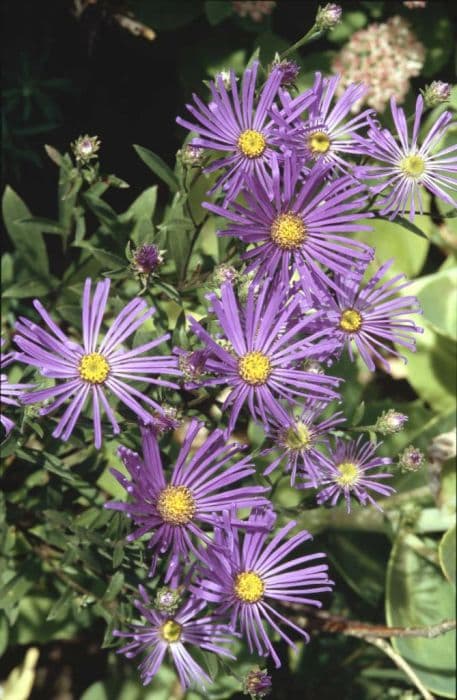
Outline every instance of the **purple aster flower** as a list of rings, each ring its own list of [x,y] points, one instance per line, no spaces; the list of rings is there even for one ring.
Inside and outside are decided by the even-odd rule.
[[[335,506],[341,496],[345,498],[349,514],[352,495],[364,506],[370,503],[380,510],[382,510],[368,491],[374,492],[383,496],[388,496],[395,492],[394,488],[383,483],[384,479],[393,478],[390,472],[370,473],[393,462],[390,458],[375,456],[378,445],[368,442],[362,442],[364,437],[360,436],[357,441],[345,441],[338,438],[330,456],[331,464],[326,466],[321,475],[320,486],[325,487],[316,495],[319,506],[329,501],[331,506]],[[312,483],[308,483],[309,488],[314,485]]]
[[[390,260],[383,264],[371,279],[365,284],[349,278],[338,277],[337,282],[339,287],[333,294],[328,294],[324,303],[330,305],[327,315],[332,328],[332,336],[342,347],[346,346],[353,361],[353,342],[370,371],[375,371],[374,357],[389,372],[390,366],[380,350],[386,351],[391,354],[402,357],[393,346],[394,342],[414,352],[415,344],[412,333],[422,333],[423,329],[417,326],[408,318],[407,314],[422,313],[417,298],[410,296],[400,296],[398,292],[408,286],[409,282],[399,284],[405,275],[398,275],[383,283],[379,283],[394,261]]]
[[[338,378],[307,372],[300,367],[304,359],[309,358],[320,360],[327,358],[334,350],[334,342],[325,337],[325,331],[317,330],[309,333],[309,329],[319,317],[317,313],[298,319],[294,317],[300,303],[299,295],[287,301],[283,288],[265,283],[261,288],[250,285],[245,306],[240,306],[230,282],[221,286],[221,299],[210,293],[211,310],[217,318],[223,334],[219,339],[213,338],[192,316],[190,320],[192,330],[205,345],[210,354],[205,365],[206,370],[216,376],[209,378],[203,378],[198,386],[226,385],[232,389],[222,408],[232,407],[227,430],[232,431],[242,407],[247,404],[253,418],[267,424],[271,415],[280,421],[288,418],[279,401],[283,399],[293,403],[306,398],[328,402],[339,396],[333,391],[339,382]]]
[[[3,408],[4,404],[11,406],[20,406],[18,399],[29,389],[33,388],[34,384],[25,384],[21,383],[13,384],[9,383],[7,375],[1,372],[15,360],[15,352],[4,353],[0,351],[0,421],[4,428],[7,436],[9,435],[15,424],[13,420],[3,414]],[[5,341],[2,337],[0,340],[0,349]]]
[[[454,120],[451,112],[447,111],[439,116],[420,145],[418,140],[424,104],[423,97],[418,95],[411,140],[409,136],[407,123],[404,111],[396,105],[395,99],[391,97],[391,110],[399,142],[389,130],[382,128],[371,119],[368,140],[362,142],[370,156],[381,162],[381,165],[363,166],[357,169],[357,176],[363,179],[375,179],[379,182],[370,189],[377,195],[388,189],[388,194],[380,200],[381,214],[391,214],[390,219],[409,210],[409,219],[413,221],[417,208],[421,214],[423,210],[421,190],[425,189],[455,207],[457,202],[446,190],[457,191],[457,155],[453,155],[457,150],[457,145],[452,145],[440,150],[435,150]]]
[[[265,514],[257,511],[250,520],[255,529],[245,532],[242,540],[240,533],[224,524],[216,533],[217,549],[211,548],[201,555],[204,562],[196,583],[190,586],[192,592],[209,603],[218,605],[217,610],[221,615],[230,614],[230,626],[234,631],[239,627],[246,638],[251,652],[256,650],[259,655],[272,655],[276,668],[281,665],[264,624],[265,622],[295,649],[294,643],[279,625],[286,625],[308,641],[310,635],[277,611],[275,603],[288,602],[321,607],[322,603],[314,598],[314,594],[331,591],[332,582],[327,577],[327,564],[321,563],[309,566],[309,562],[326,557],[321,553],[303,555],[294,558],[291,553],[312,537],[307,531],[302,531],[286,540],[286,536],[296,525],[295,521],[291,521],[281,529],[267,542],[269,533],[262,529],[256,532],[255,527],[267,521],[271,529],[275,518],[274,514],[270,511]],[[226,552],[220,549],[225,541]]]
[[[340,411],[319,422],[319,417],[323,410],[323,406],[318,404],[303,407],[298,417],[292,413],[288,413],[288,421],[272,419],[267,429],[267,433],[273,442],[273,446],[262,451],[263,456],[279,450],[279,456],[264,470],[264,475],[268,475],[280,465],[284,465],[284,471],[291,474],[291,486],[295,485],[297,476],[305,477],[312,481],[317,486],[319,475],[324,465],[328,465],[328,459],[320,448],[328,446],[328,435],[330,431],[345,420]]]
[[[140,585],[139,590],[141,598],[133,602],[145,620],[146,624],[132,624],[129,632],[113,631],[114,637],[131,638],[130,642],[117,651],[130,659],[141,653],[146,653],[145,657],[139,667],[143,684],[148,684],[157,673],[168,652],[172,659],[183,687],[188,687],[194,684],[205,685],[212,682],[208,675],[194,659],[187,649],[188,645],[232,659],[236,658],[222,645],[233,643],[233,636],[226,625],[217,623],[211,615],[200,616],[201,611],[206,607],[206,603],[191,599],[173,614],[154,609],[144,587]]]
[[[154,308],[148,309],[145,300],[135,298],[129,302],[113,321],[103,340],[99,342],[98,338],[110,288],[110,279],[98,282],[91,300],[91,279],[85,281],[82,305],[82,325],[83,345],[74,342],[63,333],[38,300],[33,301],[35,308],[44,321],[50,333],[22,316],[17,323],[15,341],[22,351],[16,354],[17,359],[25,363],[39,368],[43,376],[59,380],[55,386],[27,394],[21,399],[26,404],[51,400],[50,404],[40,409],[40,415],[48,414],[70,400],[52,435],[65,441],[69,438],[88,399],[92,400],[93,422],[96,448],[100,448],[102,443],[101,411],[106,413],[116,435],[121,431],[108,400],[107,395],[112,394],[147,423],[152,417],[142,406],[140,402],[152,407],[159,413],[163,413],[159,404],[129,384],[124,380],[134,380],[164,387],[177,388],[176,384],[156,377],[161,374],[180,375],[176,358],[170,356],[138,357],[170,338],[169,333],[131,350],[125,350],[122,343],[156,312]]]
[[[261,90],[257,105],[254,98],[259,63],[255,62],[252,67],[245,70],[241,86],[238,92],[234,70],[230,71],[231,81],[231,91],[227,90],[221,77],[210,83],[212,102],[207,106],[194,94],[195,106],[187,105],[188,110],[197,122],[190,122],[178,117],[177,122],[182,126],[200,135],[192,140],[193,145],[227,153],[222,158],[218,159],[205,168],[205,172],[212,172],[223,168],[226,172],[219,177],[212,191],[220,187],[224,190],[226,203],[236,197],[244,184],[247,174],[256,174],[261,180],[265,180],[274,142],[274,126],[269,118],[268,113],[276,96],[281,80],[281,72],[276,70],[271,73]]]
[[[346,275],[354,268],[363,268],[373,256],[373,249],[368,245],[341,235],[360,231],[371,230],[369,226],[354,223],[362,216],[358,210],[366,204],[365,186],[361,186],[349,175],[329,181],[326,177],[331,169],[330,165],[320,164],[315,166],[305,180],[301,180],[296,159],[286,159],[283,169],[273,160],[272,186],[267,188],[258,180],[252,179],[247,190],[243,192],[245,205],[233,203],[229,210],[210,203],[203,203],[206,208],[232,222],[226,230],[218,231],[219,235],[232,236],[242,241],[245,245],[256,244],[254,248],[243,253],[241,258],[248,261],[247,271],[256,270],[256,281],[264,277],[274,278],[278,275],[282,284],[287,284],[294,270],[298,271],[306,287],[314,287],[314,277],[322,278],[327,284],[331,283],[321,266],[328,270]],[[268,195],[269,188],[273,190],[273,196]]]
[[[324,78],[317,72],[312,92],[316,95],[316,100],[311,102],[307,92],[293,99],[285,90],[280,93],[282,109],[273,109],[272,114],[274,121],[282,129],[283,139],[288,148],[296,152],[303,162],[316,161],[329,163],[338,170],[345,172],[353,166],[347,161],[347,154],[358,154],[366,152],[360,141],[354,137],[361,129],[367,126],[369,116],[375,114],[371,108],[351,118],[347,118],[354,106],[368,92],[368,87],[362,84],[350,84],[332,106],[332,102],[338,87],[340,76],[334,76],[330,78]],[[309,113],[303,118],[307,109]]]
[[[221,429],[213,431],[198,450],[190,457],[191,446],[204,423],[192,419],[168,484],[166,480],[155,431],[142,426],[144,460],[135,452],[121,446],[118,452],[131,477],[131,481],[113,468],[112,473],[131,497],[128,503],[116,502],[108,503],[106,507],[124,512],[133,519],[136,529],[127,539],[132,541],[148,533],[150,537],[148,547],[154,551],[150,573],[154,574],[158,558],[170,550],[169,562],[167,566],[166,581],[175,573],[180,560],[186,560],[190,552],[198,553],[194,541],[209,543],[209,539],[202,527],[215,525],[217,514],[235,504],[239,508],[268,504],[263,495],[269,489],[259,486],[232,486],[256,472],[249,455],[228,466],[230,461],[243,447],[236,443],[228,445]]]

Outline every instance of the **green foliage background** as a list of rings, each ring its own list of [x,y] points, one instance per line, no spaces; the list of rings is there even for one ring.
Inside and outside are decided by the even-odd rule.
[[[396,496],[387,501],[384,516],[371,509],[318,509],[277,474],[276,499],[280,520],[295,518],[315,535],[315,549],[328,552],[336,588],[328,606],[332,615],[373,624],[405,627],[429,625],[455,617],[455,469],[453,459],[429,457],[438,439],[455,428],[455,349],[457,337],[456,214],[432,199],[413,225],[375,219],[373,232],[362,237],[376,248],[376,265],[394,256],[395,270],[415,279],[412,289],[422,303],[424,332],[415,355],[408,352],[408,365],[394,362],[392,377],[380,372],[370,376],[358,362],[353,366],[344,358],[333,371],[343,377],[344,409],[349,423],[372,424],[383,409],[396,408],[410,418],[404,432],[385,439],[381,452],[392,457],[412,443],[429,455],[426,467],[417,473],[395,475]],[[115,451],[119,442],[109,438],[99,453],[90,445],[90,423],[82,421],[69,444],[51,438],[53,419],[40,420],[31,408],[21,418],[20,429],[3,443],[0,508],[0,650],[5,662],[2,680],[22,662],[27,645],[37,646],[41,653],[33,698],[61,698],[62,681],[72,697],[84,700],[162,700],[204,697],[196,692],[181,693],[173,671],[165,665],[151,687],[141,688],[134,664],[114,655],[112,631],[134,616],[130,597],[148,572],[142,545],[124,543],[128,525],[121,515],[102,509],[107,499],[125,497],[108,468],[123,469]],[[95,174],[90,182],[66,155],[49,146],[46,153],[54,163],[58,207],[53,218],[43,218],[39,210],[31,212],[19,194],[7,186],[2,202],[7,238],[2,261],[2,335],[10,338],[18,315],[37,319],[30,300],[39,296],[60,322],[79,331],[81,288],[86,277],[113,279],[109,316],[116,314],[131,297],[141,292],[159,311],[133,338],[138,345],[147,334],[173,331],[170,346],[194,347],[185,323],[188,310],[199,318],[207,313],[204,298],[213,266],[234,258],[239,253],[235,242],[215,237],[218,220],[200,207],[210,181],[197,170],[187,171],[178,160],[173,168],[144,144],[135,147],[139,177],[146,173],[151,184],[122,211],[114,205],[116,189],[128,186],[116,176]],[[379,649],[353,636],[320,630],[318,620],[307,622],[316,633],[308,646],[298,643],[297,655],[278,644],[284,667],[273,674],[274,698],[404,698],[410,682]],[[233,17],[231,2],[137,2],[131,3],[137,18],[161,32],[172,32],[197,20],[208,25],[207,41],[182,54],[181,78],[186,91],[205,92],[201,81],[231,65],[240,73],[258,46],[264,66],[290,42],[274,32],[274,17],[259,24]],[[435,638],[396,638],[391,641],[432,694],[454,697],[454,632]],[[399,2],[351,2],[343,21],[317,53],[311,45],[297,59],[302,68],[299,89],[310,86],[315,69],[327,71],[332,54],[356,29],[397,12],[406,13]],[[429,31],[431,12],[407,14],[428,52],[419,86],[442,77],[452,63],[452,14],[445,4],[433,3],[433,31]],[[152,240],[167,251],[164,267],[144,287],[130,269],[131,248]],[[217,676],[208,698],[241,698],[239,679],[254,663],[243,651],[229,674],[208,656],[205,661]],[[205,416],[210,429],[220,421],[220,404],[207,394],[174,393],[162,397],[187,415]],[[252,37],[245,46],[226,45],[223,29],[234,24]],[[262,444],[263,433],[250,422],[239,426],[255,450]],[[134,422],[127,415],[121,443],[139,449]],[[14,365],[9,380],[37,381],[35,374]],[[162,447],[172,460],[179,446],[176,435],[163,440]],[[288,12],[294,3],[280,2],[275,13]],[[443,108],[437,107],[425,123],[423,132]],[[457,111],[457,89],[453,89],[450,109]],[[455,124],[444,146],[456,140]],[[405,107],[410,110],[415,96],[410,92]]]

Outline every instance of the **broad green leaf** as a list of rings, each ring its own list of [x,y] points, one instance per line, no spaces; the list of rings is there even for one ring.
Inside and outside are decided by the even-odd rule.
[[[424,328],[424,333],[416,339],[417,348],[415,353],[398,346],[397,349],[407,358],[407,379],[411,385],[422,399],[430,404],[436,411],[441,412],[452,409],[455,405],[456,387],[456,343],[450,339],[433,331],[426,322],[421,322]]]
[[[162,181],[166,183],[172,192],[176,192],[179,188],[179,184],[176,176],[172,169],[157,155],[148,149],[138,145],[133,145],[133,147],[136,152],[143,161]]]
[[[442,538],[439,547],[439,559],[444,574],[450,583],[452,583],[455,588],[456,582],[456,527],[455,525],[445,533]]]
[[[404,292],[417,296],[421,305],[424,315],[433,330],[452,339],[457,340],[457,268],[452,268],[419,278]]]
[[[419,274],[424,264],[430,245],[428,240],[419,237],[403,226],[397,223],[377,218],[360,222],[373,227],[372,231],[358,232],[354,237],[372,246],[375,250],[375,257],[373,262],[369,267],[370,276],[380,265],[388,260],[393,259],[393,263],[388,272],[389,277],[402,273],[409,278],[414,277]],[[417,217],[416,222],[425,233],[429,232],[433,224],[429,221],[430,217]]]
[[[400,534],[394,545],[387,570],[386,591],[386,616],[388,625],[403,627],[430,626],[455,617],[454,591],[439,569],[409,547]],[[448,697],[453,697],[455,660],[455,630],[432,639],[422,637],[406,638],[396,637],[392,639],[393,646],[409,663],[422,681],[432,692]],[[434,547],[434,540],[427,540],[423,543],[429,547]]]
[[[31,214],[28,208],[20,197],[7,185],[4,193],[2,203],[2,209],[4,222],[10,238],[21,260],[30,270],[36,277],[45,277],[49,272],[49,266],[45,243],[40,230],[23,223],[24,219],[31,219]]]

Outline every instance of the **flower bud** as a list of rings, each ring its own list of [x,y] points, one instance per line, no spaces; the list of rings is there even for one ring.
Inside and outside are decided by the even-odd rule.
[[[293,85],[300,71],[299,65],[293,61],[285,59],[281,61],[279,54],[276,53],[274,60],[270,67],[270,73],[277,69],[281,74],[281,86],[288,86]]]
[[[401,469],[407,471],[417,471],[423,466],[425,459],[424,455],[419,449],[414,447],[415,446],[410,445],[399,455],[399,459],[398,463]]]
[[[219,80],[220,79],[227,90],[230,89],[231,85],[231,71],[227,69],[224,69],[215,75],[215,82],[217,86],[217,84]],[[235,78],[236,81],[239,78]]]
[[[321,31],[331,29],[341,22],[342,12],[341,6],[333,3],[329,3],[323,7],[319,7],[316,17],[315,22],[316,27]]]
[[[392,409],[387,410],[389,411],[384,411],[378,418],[373,429],[382,435],[390,435],[401,431],[408,420],[407,416]]]
[[[433,81],[431,84],[426,86],[425,90],[421,91],[426,106],[432,108],[449,100],[451,92],[451,86],[447,83],[440,81]]]
[[[200,166],[203,160],[205,149],[201,147],[188,143],[177,153],[184,165],[190,167],[195,167]]]
[[[208,350],[203,350],[189,351],[179,350],[178,364],[180,369],[183,374],[185,381],[194,381],[199,379],[205,370],[205,366],[208,355]]]
[[[215,267],[210,279],[210,288],[219,288],[223,283],[228,282],[232,282],[236,281],[238,277],[238,273],[236,269],[232,266],[227,264],[221,264]]]
[[[156,271],[159,266],[163,263],[163,255],[164,251],[160,251],[158,247],[154,244],[144,244],[135,250],[133,257],[133,268],[141,274],[150,274]]]
[[[81,136],[74,142],[71,145],[76,161],[84,165],[90,162],[90,160],[98,158],[97,154],[100,148],[101,143],[97,136],[90,136],[86,134],[85,136]]]
[[[162,587],[157,591],[154,603],[155,608],[162,612],[169,614],[173,614],[179,607],[181,598],[177,590],[166,587]]]
[[[245,695],[250,695],[252,699],[263,698],[270,694],[272,689],[272,685],[271,676],[269,676],[266,669],[262,669],[258,666],[255,666],[246,676],[243,683],[243,691]]]

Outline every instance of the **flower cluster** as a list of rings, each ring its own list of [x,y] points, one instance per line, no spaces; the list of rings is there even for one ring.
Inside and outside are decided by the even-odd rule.
[[[407,21],[398,15],[390,18],[384,23],[373,23],[366,28],[356,31],[334,60],[332,66],[333,71],[342,75],[339,91],[342,93],[345,88],[353,83],[362,82],[369,88],[364,96],[354,103],[353,110],[358,111],[362,104],[367,104],[379,111],[383,111],[392,95],[399,103],[403,102],[409,89],[411,78],[419,75],[425,60],[425,48],[412,32]]]
[[[242,18],[248,17],[255,22],[261,22],[264,18],[272,13],[276,5],[276,0],[233,0],[232,4],[234,12]]]
[[[147,545],[149,575],[160,580],[153,599],[142,586],[135,604],[144,621],[116,634],[129,641],[119,650],[129,658],[145,652],[140,668],[145,684],[153,678],[167,654],[171,656],[183,686],[210,683],[210,677],[192,655],[192,647],[232,659],[228,644],[241,637],[258,656],[271,656],[277,667],[282,662],[274,645],[275,635],[294,648],[295,640],[309,639],[307,632],[284,613],[284,605],[321,605],[320,595],[333,590],[324,554],[307,551],[311,535],[291,521],[284,524],[274,510],[265,481],[259,483],[254,460],[231,435],[250,416],[267,437],[260,456],[269,460],[262,477],[281,468],[298,489],[314,489],[318,505],[334,506],[342,499],[350,512],[352,502],[379,507],[374,497],[391,495],[389,458],[378,456],[376,443],[349,439],[341,429],[344,417],[334,404],[340,401],[340,378],[331,374],[344,352],[373,371],[378,367],[389,372],[389,360],[403,349],[414,350],[414,336],[422,330],[409,317],[421,311],[402,275],[390,276],[391,260],[374,270],[374,249],[365,242],[375,211],[373,201],[382,191],[381,212],[392,214],[420,211],[420,192],[424,187],[448,203],[457,165],[454,147],[436,150],[450,123],[450,113],[442,112],[419,143],[423,99],[419,96],[410,140],[404,113],[392,100],[392,112],[398,137],[380,126],[371,108],[353,117],[367,90],[363,85],[317,74],[311,88],[293,97],[287,90],[294,72],[276,60],[262,86],[258,86],[259,64],[254,61],[238,82],[233,70],[211,83],[208,106],[197,95],[188,109],[194,121],[177,118],[180,125],[197,134],[189,144],[209,173],[218,173],[205,208],[227,222],[218,234],[235,238],[245,268],[222,265],[212,277],[206,317],[187,316],[195,347],[174,349],[172,354],[155,354],[157,347],[169,339],[169,333],[127,348],[126,341],[139,330],[150,334],[153,310],[138,296],[119,309],[103,335],[102,328],[111,280],[84,284],[82,295],[82,332],[79,338],[71,328],[61,329],[38,299],[33,303],[42,325],[20,316],[14,338],[18,351],[8,356],[35,368],[40,387],[2,383],[2,400],[13,405],[39,403],[41,416],[63,410],[52,433],[55,438],[69,439],[89,404],[96,448],[102,447],[102,413],[115,435],[120,433],[125,407],[138,419],[143,454],[123,445],[117,450],[124,469],[111,471],[128,496],[126,501],[109,502],[106,508],[123,513],[133,525],[127,541],[143,540]],[[176,411],[150,390],[156,387],[175,391],[218,390],[222,405],[222,426],[201,436],[203,422],[191,418],[179,452],[172,444],[163,455],[159,441],[164,433],[177,427]],[[163,255],[155,245],[143,245],[134,251],[132,262],[138,276],[155,274]],[[401,429],[407,417],[392,411],[382,415],[376,429],[385,436]],[[266,670],[258,669],[245,684],[248,691],[257,686],[259,698],[267,693],[271,682]]]

